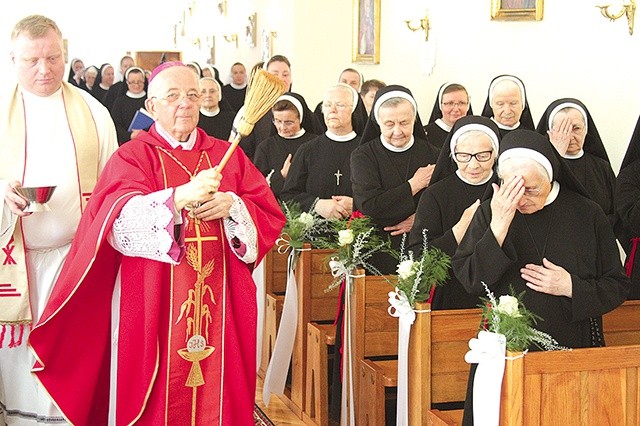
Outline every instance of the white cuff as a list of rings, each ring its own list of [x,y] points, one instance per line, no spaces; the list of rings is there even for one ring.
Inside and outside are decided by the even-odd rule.
[[[168,188],[151,194],[134,196],[126,203],[116,219],[108,236],[109,243],[119,252],[126,256],[133,257],[140,257],[172,264],[178,264],[169,256],[169,251],[175,243],[173,233],[167,230],[168,226],[173,223],[174,213],[167,205],[168,201],[173,195],[173,188]]]
[[[239,259],[248,264],[254,262],[257,258],[257,230],[251,216],[246,207],[242,199],[232,192],[226,192],[233,197],[234,201],[230,209],[230,217],[224,219],[223,223],[226,235],[230,245],[233,247],[232,239],[236,238],[245,244],[246,249],[244,256],[240,256],[234,249],[233,251]]]

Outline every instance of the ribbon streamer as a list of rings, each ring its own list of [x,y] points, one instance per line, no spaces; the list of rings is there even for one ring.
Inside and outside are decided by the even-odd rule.
[[[294,272],[295,263],[297,256],[297,250],[291,250],[288,257],[286,294],[285,295],[282,314],[272,356],[265,377],[263,391],[263,402],[268,406],[270,399],[272,393],[283,394],[290,363],[297,329],[298,303],[298,295],[296,282]],[[278,252],[280,252],[280,246],[278,246]]]
[[[400,290],[396,286],[396,290],[388,293],[388,299],[389,303],[388,312],[390,316],[395,317],[399,319],[398,345],[398,373],[397,396],[397,405],[396,426],[405,426],[409,424],[408,417],[408,357],[411,328],[416,318],[416,313],[427,313],[431,310],[414,310],[404,292]]]
[[[470,339],[469,344],[470,351],[465,354],[465,362],[470,363],[477,363],[478,366],[475,373],[473,387],[473,415],[475,424],[486,426],[499,425],[501,388],[505,365],[506,339],[504,335],[487,331],[481,330],[476,338]]]
[[[354,405],[355,401],[354,395],[353,376],[352,328],[352,321],[351,315],[352,311],[351,304],[351,296],[354,276],[348,273],[342,262],[335,260],[329,262],[334,277],[338,276],[344,271],[345,281],[345,311],[343,325],[345,340],[343,347],[343,384],[341,404],[341,426],[355,426],[355,409]],[[347,389],[343,388],[345,383],[347,383]]]

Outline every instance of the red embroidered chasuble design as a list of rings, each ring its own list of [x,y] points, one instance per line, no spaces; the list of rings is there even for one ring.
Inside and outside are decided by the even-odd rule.
[[[151,392],[149,402],[140,420],[160,420],[166,424],[186,424],[199,425],[219,423],[222,404],[222,393],[225,315],[226,307],[226,243],[221,220],[205,222],[186,217],[185,232],[186,255],[180,264],[172,268],[172,277],[167,288],[161,289],[166,295],[166,304],[163,308],[162,326],[168,338],[166,342],[160,342],[160,366],[157,379]],[[170,152],[159,148],[166,185],[171,188],[183,184],[202,169],[211,167],[206,152]],[[163,413],[164,419],[158,419],[158,413]]]

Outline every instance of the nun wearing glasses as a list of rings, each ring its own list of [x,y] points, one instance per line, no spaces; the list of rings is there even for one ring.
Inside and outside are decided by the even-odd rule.
[[[498,182],[494,167],[499,147],[500,133],[496,124],[488,118],[479,116],[465,116],[456,121],[448,138],[440,153],[430,185],[421,197],[416,213],[416,219],[409,238],[409,248],[416,254],[421,251],[423,243],[423,233],[426,229],[429,244],[442,250],[452,258],[467,229],[470,222],[481,201],[491,196],[491,185]],[[456,309],[475,308],[480,302],[479,297],[468,293],[451,271],[446,285],[436,288],[431,300],[433,309]]]

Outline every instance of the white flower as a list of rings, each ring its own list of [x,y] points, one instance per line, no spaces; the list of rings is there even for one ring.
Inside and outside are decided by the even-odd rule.
[[[340,230],[338,233],[338,242],[340,246],[344,246],[350,244],[354,241],[354,235],[352,230],[350,229],[346,229],[344,230]]]
[[[305,229],[309,229],[313,226],[314,222],[314,218],[312,214],[306,212],[302,212],[299,217],[298,221],[305,225]]]
[[[399,275],[401,279],[405,280],[409,278],[415,274],[414,264],[415,262],[410,259],[408,259],[401,262],[400,263],[397,268],[398,275]]]
[[[494,309],[514,318],[521,317],[518,308],[518,301],[515,297],[508,295],[504,295],[499,298],[498,306]]]

